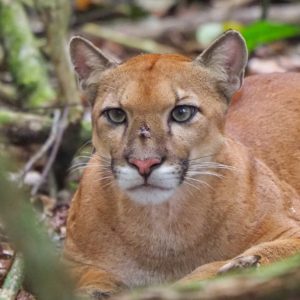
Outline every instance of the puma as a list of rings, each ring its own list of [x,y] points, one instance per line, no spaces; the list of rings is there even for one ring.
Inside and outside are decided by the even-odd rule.
[[[123,289],[169,282],[204,279],[235,268],[268,264],[300,251],[300,75],[295,73],[254,76],[247,78],[241,90],[247,58],[247,52],[244,40],[238,32],[230,30],[217,39],[210,47],[194,60],[180,55],[170,55],[148,54],[135,57],[123,63],[119,63],[107,57],[90,42],[80,37],[74,37],[70,44],[71,57],[83,91],[92,103],[93,144],[95,151],[86,167],[78,189],[72,201],[68,221],[64,254],[76,279],[79,290],[97,298],[115,293]]]

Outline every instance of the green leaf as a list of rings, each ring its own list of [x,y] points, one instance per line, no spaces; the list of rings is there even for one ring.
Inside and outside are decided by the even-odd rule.
[[[248,49],[251,53],[257,46],[269,43],[283,39],[300,35],[300,26],[291,24],[275,23],[267,21],[257,21],[243,28],[241,31],[247,43]]]

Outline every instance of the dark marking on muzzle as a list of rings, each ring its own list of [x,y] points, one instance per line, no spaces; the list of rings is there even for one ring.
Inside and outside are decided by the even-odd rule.
[[[151,138],[151,134],[149,126],[146,124],[145,124],[141,126],[139,130],[139,133],[138,133],[140,137],[146,139]]]
[[[189,166],[189,161],[185,159],[183,160],[181,160],[182,172],[180,180],[180,184],[184,181],[186,173],[187,173]]]

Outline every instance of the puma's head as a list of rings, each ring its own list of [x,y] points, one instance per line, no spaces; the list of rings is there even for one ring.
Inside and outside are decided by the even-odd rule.
[[[99,156],[104,163],[99,167],[104,171],[108,168],[120,188],[133,200],[139,203],[148,204],[162,203],[170,198],[183,183],[197,184],[197,178],[207,171],[205,163],[211,162],[224,141],[223,130],[225,113],[232,95],[241,86],[247,58],[246,44],[240,34],[234,31],[228,31],[215,41],[212,45],[193,61],[181,55],[167,55],[152,54],[140,55],[120,64],[110,59],[91,43],[80,37],[74,37],[70,43],[71,58],[83,89],[93,103],[92,119],[93,127],[93,143]],[[200,168],[199,162],[205,162]]]

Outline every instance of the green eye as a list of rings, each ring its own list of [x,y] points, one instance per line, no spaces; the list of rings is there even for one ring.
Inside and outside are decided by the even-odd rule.
[[[196,113],[197,112],[197,108],[193,106],[183,105],[179,106],[177,106],[172,110],[171,115],[172,120],[176,122],[181,123],[189,121]]]
[[[117,108],[114,108],[110,109],[105,112],[107,119],[111,122],[115,124],[121,124],[125,123],[126,119],[126,113],[121,109]]]

